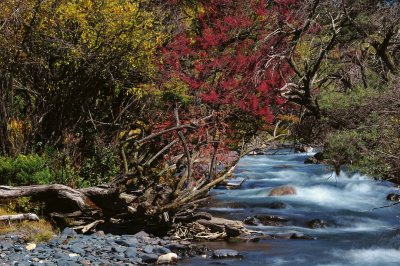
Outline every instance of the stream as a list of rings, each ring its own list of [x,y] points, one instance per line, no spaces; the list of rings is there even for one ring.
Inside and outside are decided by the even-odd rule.
[[[262,215],[276,215],[288,218],[288,222],[280,226],[248,226],[249,229],[276,235],[294,233],[302,234],[316,238],[315,240],[290,239],[268,239],[255,242],[235,243],[221,242],[205,243],[210,249],[228,248],[239,251],[243,259],[218,259],[196,257],[184,262],[184,265],[347,265],[400,265],[400,206],[384,207],[393,203],[386,200],[387,194],[399,191],[392,183],[384,181],[375,181],[363,175],[344,171],[337,177],[327,165],[304,164],[304,160],[314,153],[294,153],[291,149],[269,150],[267,155],[247,156],[240,161],[235,173],[234,179],[230,181],[240,183],[243,178],[247,178],[240,188],[231,191],[223,188],[213,190],[215,201],[205,210],[218,217],[242,220],[249,216]],[[276,196],[271,197],[267,195],[271,189],[282,185],[295,187],[296,195]],[[312,229],[308,224],[315,219],[324,220],[328,227]],[[274,209],[270,206],[280,206],[285,208]]]

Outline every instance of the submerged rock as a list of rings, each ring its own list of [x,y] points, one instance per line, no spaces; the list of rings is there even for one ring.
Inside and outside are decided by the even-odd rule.
[[[290,239],[301,240],[316,240],[316,237],[311,237],[313,236],[306,235],[302,233],[293,233],[290,237]]]
[[[241,257],[241,256],[238,252],[238,251],[230,249],[218,249],[213,252],[213,257],[216,258],[220,259],[223,258],[228,258]]]
[[[308,227],[312,229],[314,229],[325,228],[329,226],[329,223],[324,220],[320,219],[316,219],[309,221],[307,224]]]
[[[296,195],[297,193],[294,187],[290,186],[280,186],[282,187],[277,187],[272,189],[268,194],[268,196],[279,196],[292,195]]]
[[[284,209],[286,208],[286,204],[282,202],[273,202],[269,204],[268,203],[266,207],[272,209]]]

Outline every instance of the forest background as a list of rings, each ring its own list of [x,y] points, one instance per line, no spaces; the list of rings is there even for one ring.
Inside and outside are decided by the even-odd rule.
[[[336,168],[345,165],[374,177],[399,182],[400,162],[400,4],[396,1],[360,0],[352,1],[298,0],[207,0],[158,1],[88,0],[8,0],[0,2],[0,184],[10,186],[61,184],[78,189],[108,184],[119,193],[140,190],[146,199],[138,201],[132,213],[158,214],[198,200],[211,188],[225,179],[242,156],[273,141],[319,146],[324,148],[324,160]],[[162,200],[154,196],[161,191],[165,192]]]

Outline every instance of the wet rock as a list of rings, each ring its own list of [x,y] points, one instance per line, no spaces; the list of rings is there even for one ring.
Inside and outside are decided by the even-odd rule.
[[[282,202],[273,202],[269,204],[268,203],[266,207],[272,209],[284,209],[286,208],[286,204]]]
[[[268,226],[283,226],[290,220],[286,218],[281,216],[269,215],[257,215],[255,216],[246,218],[244,222],[249,225],[260,225],[260,224]]]
[[[177,261],[178,259],[178,257],[176,253],[169,253],[162,255],[158,257],[157,262],[157,264],[170,264]]]
[[[272,189],[268,194],[268,196],[279,196],[292,195],[296,195],[297,193],[294,187],[290,186],[280,186],[282,187],[277,187]]]
[[[386,199],[389,201],[396,201],[396,202],[400,201],[400,196],[399,194],[391,193],[387,195]]]
[[[218,249],[213,252],[213,257],[218,259],[225,258],[229,258],[240,257],[238,251],[230,249]]]
[[[302,233],[293,233],[290,237],[290,239],[301,240],[314,240],[317,238],[310,236],[306,235]]]
[[[248,155],[254,155],[252,156],[257,155],[265,155],[266,153],[264,150],[260,149],[256,149],[252,151],[247,154]]]
[[[325,163],[325,161],[324,154],[321,152],[316,153],[315,155],[308,158],[303,162],[306,164],[321,164]]]
[[[319,219],[316,219],[309,221],[307,224],[308,227],[312,229],[314,229],[325,228],[329,226],[328,222],[324,221],[326,220]]]
[[[298,153],[302,153],[311,152],[313,151],[313,147],[305,145],[300,145],[302,146],[296,146],[294,149],[295,152]]]
[[[235,237],[239,236],[242,233],[240,229],[239,228],[228,225],[225,225],[225,231],[227,235],[228,238]]]
[[[258,219],[254,217],[247,217],[242,221],[247,225],[256,226],[262,223],[261,222],[259,219]]]

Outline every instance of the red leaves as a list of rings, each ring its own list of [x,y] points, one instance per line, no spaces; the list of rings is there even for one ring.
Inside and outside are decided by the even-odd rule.
[[[275,69],[260,70],[259,65],[270,54],[279,51],[286,43],[279,43],[280,39],[274,36],[269,36],[275,29],[274,25],[284,19],[286,14],[290,13],[286,7],[296,3],[296,0],[283,0],[271,2],[261,1],[215,0],[200,1],[205,11],[199,17],[199,25],[196,31],[176,36],[163,52],[164,64],[164,69],[180,77],[192,90],[192,94],[205,103],[213,106],[228,105],[232,112],[242,111],[250,113],[254,116],[264,117],[269,122],[272,118],[271,105],[281,105],[285,103],[284,99],[278,97],[274,90],[284,85],[280,75]],[[283,75],[290,75],[289,66],[281,66],[280,69],[288,69]],[[290,15],[286,15],[289,20]]]

